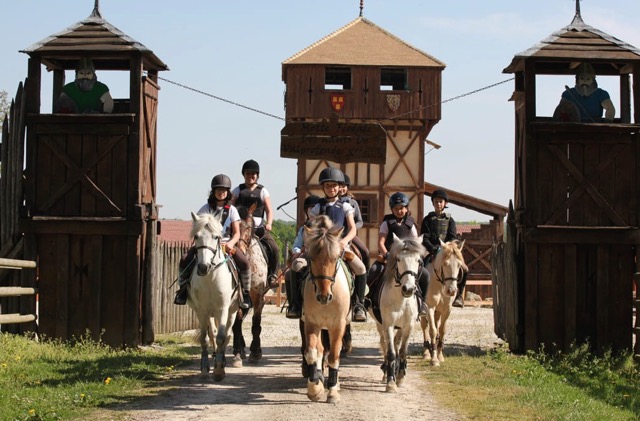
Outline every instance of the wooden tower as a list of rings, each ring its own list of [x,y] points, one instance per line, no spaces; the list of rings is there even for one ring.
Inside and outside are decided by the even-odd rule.
[[[387,198],[396,191],[405,192],[411,199],[410,210],[418,222],[423,216],[424,156],[426,137],[441,117],[441,74],[445,64],[401,40],[363,17],[358,18],[284,61],[282,67],[282,75],[286,88],[286,125],[282,132],[281,156],[298,159],[297,185],[298,201],[298,220],[303,216],[302,201],[311,192],[323,196],[318,181],[319,172],[328,165],[339,167],[351,178],[351,191],[360,205],[365,224],[358,234],[374,255],[377,250],[378,229],[384,214],[389,213]]]
[[[153,339],[151,324],[152,317],[147,288],[151,270],[151,251],[156,238],[157,218],[156,193],[156,124],[158,91],[157,74],[168,68],[152,51],[120,31],[101,17],[97,2],[88,18],[23,50],[29,56],[28,75],[26,86],[26,145],[25,200],[20,222],[25,238],[25,258],[38,261],[38,275],[31,281],[39,290],[39,331],[48,337],[66,339],[83,335],[88,329],[94,338],[114,346],[133,346]],[[53,97],[55,102],[65,83],[65,70],[73,70],[82,56],[92,58],[99,78],[102,70],[129,72],[129,98],[114,99],[115,105],[113,114],[43,114],[40,110],[42,65],[53,74]]]
[[[584,23],[577,0],[575,17],[571,23],[534,46],[515,56],[504,72],[515,74],[515,173],[514,207],[507,236],[513,239],[513,257],[516,263],[516,279],[500,279],[498,287],[503,295],[498,309],[507,320],[505,334],[510,345],[517,350],[537,350],[541,345],[566,351],[572,342],[589,342],[596,348],[630,349],[632,341],[632,281],[634,272],[638,272],[638,250],[640,246],[640,68],[640,50]],[[616,119],[612,122],[583,123],[559,122],[550,117],[538,115],[536,108],[536,77],[540,75],[566,75],[567,82],[572,86],[577,66],[584,62],[591,63],[599,77],[614,76],[619,80],[620,102],[616,105]],[[558,100],[563,89],[558,86]]]

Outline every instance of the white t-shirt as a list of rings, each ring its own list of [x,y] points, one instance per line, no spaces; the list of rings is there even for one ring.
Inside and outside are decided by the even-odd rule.
[[[228,217],[223,223],[223,236],[222,241],[228,241],[231,237],[231,231],[230,227],[233,222],[240,221],[240,217],[236,207],[232,205],[229,205]],[[207,203],[198,210],[197,214],[203,214],[208,213],[213,214],[217,211],[222,211],[222,207],[213,208]]]
[[[261,190],[260,198],[264,204],[266,202],[266,198],[270,197],[270,195],[267,189],[263,186]],[[256,228],[261,227],[263,223],[263,215],[259,215],[261,216],[253,216],[255,227]],[[240,194],[240,186],[236,186],[231,192],[232,194],[236,199],[237,200]],[[265,214],[266,212],[266,207],[265,209]]]

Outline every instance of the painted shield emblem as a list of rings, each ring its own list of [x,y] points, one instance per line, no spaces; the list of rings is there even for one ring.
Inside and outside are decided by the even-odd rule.
[[[345,100],[344,95],[340,94],[332,94],[331,97],[331,105],[334,110],[334,111],[338,112],[342,110],[344,106],[344,102]]]
[[[400,105],[401,98],[399,94],[388,94],[386,97],[388,106],[393,112],[397,111]]]

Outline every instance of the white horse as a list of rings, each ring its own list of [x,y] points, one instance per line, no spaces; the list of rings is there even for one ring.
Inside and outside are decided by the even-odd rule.
[[[426,303],[428,307],[428,316],[420,318],[425,347],[424,354],[425,359],[431,358],[431,365],[438,366],[445,360],[443,351],[447,320],[451,312],[453,302],[459,289],[457,285],[463,274],[463,270],[467,270],[462,253],[464,241],[454,240],[446,243],[442,243],[431,264],[427,265],[430,277]],[[427,338],[427,326],[430,334]]]
[[[380,338],[380,346],[384,361],[382,368],[385,373],[382,380],[387,382],[386,392],[395,392],[402,383],[406,374],[407,362],[407,352],[409,341],[418,312],[416,295],[417,287],[417,281],[422,271],[423,260],[427,253],[426,249],[422,244],[422,236],[415,238],[408,238],[401,240],[393,233],[393,242],[390,249],[386,268],[383,275],[379,306],[380,321],[377,320],[375,308],[370,308],[369,312],[376,321],[376,325]]]
[[[206,375],[209,371],[209,364],[207,346],[207,333],[213,349],[214,367],[213,374],[214,380],[219,381],[225,378],[225,350],[230,338],[230,332],[228,328],[238,308],[237,288],[234,288],[232,275],[227,263],[228,258],[223,252],[220,242],[222,234],[222,227],[219,219],[220,215],[210,214],[197,215],[192,212],[193,225],[191,233],[197,249],[197,265],[194,267],[190,285],[187,303],[196,312],[200,327],[198,335],[202,350],[201,355],[201,373]]]

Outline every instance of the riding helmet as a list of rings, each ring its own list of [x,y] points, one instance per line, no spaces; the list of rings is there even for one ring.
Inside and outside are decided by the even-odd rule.
[[[319,179],[319,183],[322,184],[326,182],[334,182],[340,184],[344,184],[345,180],[343,172],[339,169],[334,167],[327,167],[320,172]]]
[[[431,198],[432,200],[438,197],[442,198],[447,202],[449,201],[447,193],[443,190],[441,189],[437,189],[432,193]]]
[[[311,195],[307,197],[306,197],[303,205],[304,209],[311,208],[309,207],[314,207],[321,199],[319,196],[315,195]]]
[[[244,175],[245,171],[249,171],[253,172],[260,173],[260,168],[259,164],[255,160],[251,159],[245,162],[242,167],[242,175]]]
[[[223,174],[219,174],[215,176],[214,176],[211,182],[211,189],[214,190],[214,189],[222,187],[222,188],[231,189],[232,184],[230,179],[227,175]]]
[[[351,185],[351,181],[349,176],[345,173],[344,174],[344,184],[345,186],[350,187]]]
[[[401,205],[407,207],[409,204],[409,199],[407,195],[401,192],[396,192],[390,197],[389,202],[389,206],[392,210],[394,206]]]

